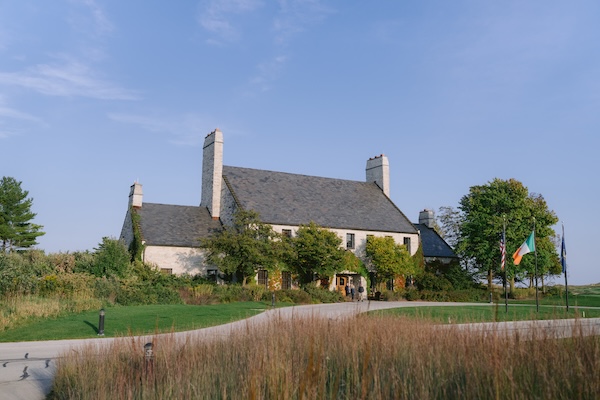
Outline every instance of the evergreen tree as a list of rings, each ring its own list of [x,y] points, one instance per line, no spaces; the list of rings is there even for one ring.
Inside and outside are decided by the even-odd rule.
[[[21,188],[21,182],[17,181],[11,177],[3,177],[0,181],[0,250],[4,252],[10,252],[19,249],[29,248],[37,244],[36,238],[45,234],[40,230],[44,227],[31,222],[36,215],[31,210],[33,199],[27,197],[29,193]]]

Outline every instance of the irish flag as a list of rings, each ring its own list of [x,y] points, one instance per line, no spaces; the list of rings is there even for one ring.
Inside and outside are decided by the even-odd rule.
[[[519,265],[523,256],[528,253],[535,251],[535,234],[533,230],[532,232],[526,240],[520,247],[513,255],[514,265]]]

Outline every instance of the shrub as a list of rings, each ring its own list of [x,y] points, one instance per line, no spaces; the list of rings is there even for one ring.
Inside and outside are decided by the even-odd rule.
[[[345,299],[344,295],[336,291],[331,291],[326,288],[318,287],[313,283],[307,285],[302,288],[311,298],[313,303],[328,303],[343,302]]]
[[[448,292],[444,290],[444,291],[424,290],[420,291],[420,299],[426,301],[434,301],[445,302],[449,300]]]
[[[417,288],[413,287],[408,287],[410,288],[406,288],[405,295],[406,300],[411,301],[419,300],[420,298],[420,294]]]
[[[552,296],[563,297],[565,292],[565,290],[563,286],[550,286],[546,288],[546,295],[548,296]]]
[[[31,250],[22,252],[0,253],[0,296],[4,295],[13,294],[17,295],[34,294],[37,292],[40,277],[47,274],[52,273],[52,268],[42,251]]]
[[[125,277],[130,271],[130,254],[122,241],[105,237],[102,240],[94,255],[94,263],[89,272],[100,277],[114,275],[118,277]]]
[[[380,299],[386,301],[398,301],[404,299],[406,294],[406,290],[405,288],[401,288],[394,291],[390,290],[386,290],[381,293],[381,295]]]
[[[426,272],[417,278],[417,286],[420,290],[441,291],[447,291],[452,290],[452,284],[444,277],[430,272]]]
[[[123,305],[165,304],[180,304],[182,301],[177,290],[171,287],[146,281],[141,281],[134,278],[121,280],[118,292],[115,299],[115,303]]]
[[[535,295],[535,288],[516,288],[508,295],[513,299],[518,299],[518,300],[531,298],[536,296]]]
[[[57,295],[63,298],[67,298],[71,299],[76,298],[87,298],[94,297],[94,286],[95,278],[91,275],[83,273],[60,273],[47,275],[41,278],[39,285],[39,291],[41,295],[51,296],[52,295]]]
[[[275,292],[277,302],[288,302],[296,304],[312,304],[312,298],[306,291],[302,290],[288,289],[286,290],[281,290]]]
[[[448,292],[448,297],[446,301],[457,302],[474,302],[485,301],[489,300],[487,292],[484,290],[474,288],[472,289],[456,290]]]

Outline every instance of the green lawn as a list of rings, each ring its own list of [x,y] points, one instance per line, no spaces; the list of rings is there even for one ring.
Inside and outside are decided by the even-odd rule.
[[[106,337],[147,334],[190,330],[223,324],[258,314],[269,307],[264,303],[256,302],[242,302],[216,305],[156,305],[134,306],[118,306],[107,308],[105,312],[104,332]],[[78,314],[74,314],[57,318],[38,320],[5,332],[0,332],[0,342],[51,340],[83,338],[98,338],[99,311],[89,311]]]
[[[584,307],[600,307],[600,294],[595,294],[569,293],[569,307],[575,307],[579,306]],[[549,305],[565,306],[566,302],[564,294],[562,297],[554,296],[548,297],[544,297],[540,296],[540,304]],[[519,300],[510,300],[509,298],[509,303],[531,304],[535,304],[535,299]],[[502,304],[505,300],[501,300]]]
[[[457,306],[407,307],[394,309],[373,311],[368,314],[373,315],[384,315],[405,316],[413,318],[424,319],[430,320],[437,323],[459,323],[482,322],[495,322],[540,319],[538,320],[573,318],[582,318],[584,312],[586,318],[593,318],[600,317],[600,308],[592,309],[578,309],[571,306],[568,314],[564,307],[541,305],[537,313],[535,305],[521,305],[509,304],[507,313],[504,304],[494,304],[496,305],[466,306]]]

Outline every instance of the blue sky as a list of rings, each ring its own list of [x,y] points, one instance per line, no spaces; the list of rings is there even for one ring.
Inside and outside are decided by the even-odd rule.
[[[225,164],[362,181],[367,158],[384,153],[391,162],[391,198],[413,222],[423,208],[455,207],[471,186],[484,184],[496,178],[517,178],[532,192],[541,194],[565,225],[570,269],[569,284],[600,283],[600,264],[595,249],[598,226],[600,120],[600,3],[593,1],[394,1],[246,0],[154,2],[138,0],[73,0],[39,1],[0,1],[0,176],[16,177],[34,200],[35,222],[45,226],[39,247],[49,252],[94,249],[104,236],[118,237],[126,213],[129,187],[135,180],[143,184],[145,202],[192,205],[200,202],[202,141],[217,126],[225,135]]]

